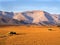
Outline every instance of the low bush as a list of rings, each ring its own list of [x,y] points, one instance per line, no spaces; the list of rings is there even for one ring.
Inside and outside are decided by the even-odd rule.
[[[9,34],[13,35],[14,33],[16,36],[16,32],[9,32]]]
[[[47,29],[50,31],[52,31],[52,29]]]

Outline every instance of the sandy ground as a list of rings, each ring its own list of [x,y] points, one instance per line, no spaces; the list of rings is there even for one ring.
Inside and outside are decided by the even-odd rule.
[[[33,26],[4,26],[0,27],[0,45],[60,45],[60,28],[58,27],[47,27]],[[14,35],[11,35],[8,33],[12,31],[18,33]],[[48,29],[53,29],[51,30]],[[17,36],[17,34],[18,34],[18,35]]]

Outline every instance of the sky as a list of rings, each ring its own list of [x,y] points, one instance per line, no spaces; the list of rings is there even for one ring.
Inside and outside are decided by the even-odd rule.
[[[13,12],[21,12],[34,10],[41,10],[51,13],[55,13],[60,14],[60,0],[0,0],[0,11],[4,11]]]

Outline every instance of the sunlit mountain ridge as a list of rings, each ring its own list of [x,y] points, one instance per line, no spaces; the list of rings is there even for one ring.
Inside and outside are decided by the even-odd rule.
[[[37,25],[42,25],[40,26],[47,25],[56,25],[60,24],[60,14],[51,14],[45,11],[35,10],[34,11],[30,11],[20,12],[15,13],[13,12],[8,12],[0,11],[0,25],[19,25],[24,24],[25,25],[29,24],[34,25],[32,24]]]

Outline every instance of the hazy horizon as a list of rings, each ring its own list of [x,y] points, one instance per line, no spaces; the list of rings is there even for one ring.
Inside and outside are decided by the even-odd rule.
[[[60,12],[60,8],[59,10],[60,6],[60,1],[58,0],[0,0],[0,11],[4,11],[13,12],[21,12],[34,10],[41,10],[46,11],[50,13],[52,13],[59,14]]]

